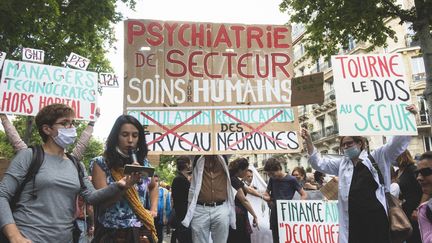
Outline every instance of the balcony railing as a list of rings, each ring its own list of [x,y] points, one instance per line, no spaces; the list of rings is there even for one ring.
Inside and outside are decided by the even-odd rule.
[[[431,124],[429,114],[427,110],[423,111],[420,111],[418,115],[419,115],[418,125],[429,125]]]
[[[412,80],[415,82],[425,81],[426,79],[426,73],[416,73],[418,74],[413,74],[412,76]]]
[[[325,127],[325,129],[321,130],[319,130],[311,132],[312,141],[316,141],[326,137],[329,137],[333,135],[337,135],[338,133],[338,128],[337,124],[335,125]]]

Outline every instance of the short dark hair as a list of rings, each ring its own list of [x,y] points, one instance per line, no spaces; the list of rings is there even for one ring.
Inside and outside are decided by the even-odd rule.
[[[53,104],[46,106],[40,110],[37,114],[35,118],[36,125],[38,129],[39,134],[44,142],[47,142],[48,138],[48,135],[44,133],[43,129],[43,125],[45,125],[52,126],[59,118],[71,116],[75,117],[75,113],[73,109],[70,107],[64,104],[59,104],[55,103],[57,104]]]
[[[253,174],[253,171],[250,169],[248,169],[247,172],[249,172]]]
[[[426,152],[421,155],[419,161],[420,159],[420,161],[425,159],[428,160],[432,160],[432,151],[428,151]]]
[[[361,142],[362,144],[360,149],[363,150],[368,148],[368,141],[365,137],[359,136],[341,136],[340,139],[339,149],[341,153],[343,152],[343,148],[342,143],[344,138],[346,137],[350,137],[352,138],[354,142],[359,143]]]
[[[229,172],[231,176],[233,176],[241,170],[244,170],[248,168],[249,164],[248,160],[245,158],[238,158],[234,160],[229,164]]]
[[[188,168],[189,163],[190,165],[190,160],[188,156],[180,156],[176,158],[176,167],[178,171],[182,171],[187,168]]]
[[[104,155],[107,161],[108,168],[119,168],[124,166],[124,160],[121,155],[117,152],[118,140],[121,128],[125,124],[131,124],[137,128],[138,132],[137,155],[139,164],[143,166],[144,160],[147,156],[148,150],[146,141],[143,127],[140,123],[135,117],[128,115],[120,115],[115,122],[107,139],[106,145],[106,149]]]
[[[264,171],[268,172],[271,171],[278,171],[282,170],[281,161],[279,159],[272,157],[266,161],[266,162],[264,166]]]

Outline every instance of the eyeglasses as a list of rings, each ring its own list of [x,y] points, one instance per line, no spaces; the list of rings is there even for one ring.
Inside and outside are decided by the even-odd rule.
[[[348,141],[341,144],[342,149],[343,148],[345,147],[349,147],[354,146],[352,145],[356,142],[353,140],[349,141]]]
[[[420,169],[419,169],[414,172],[415,174],[416,179],[420,173],[423,177],[424,177],[432,175],[432,168],[428,167]]]
[[[66,128],[71,128],[71,127],[76,125],[76,121],[75,120],[69,121],[65,120],[67,121],[58,122],[53,124],[55,124],[60,125]]]

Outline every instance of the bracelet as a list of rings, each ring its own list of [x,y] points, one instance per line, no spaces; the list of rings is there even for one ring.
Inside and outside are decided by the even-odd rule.
[[[90,121],[89,123],[88,121],[88,126],[94,126],[95,125],[95,121]]]

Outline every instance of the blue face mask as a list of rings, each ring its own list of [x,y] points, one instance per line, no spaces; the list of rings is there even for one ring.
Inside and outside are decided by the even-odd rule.
[[[357,146],[353,146],[344,150],[344,155],[351,159],[351,160],[357,158],[358,158],[358,155],[359,157],[361,151],[360,150]]]

